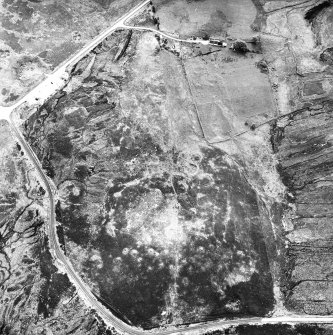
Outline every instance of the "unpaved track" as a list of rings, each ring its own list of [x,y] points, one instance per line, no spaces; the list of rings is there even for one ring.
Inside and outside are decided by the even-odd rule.
[[[56,265],[60,271],[66,273],[76,288],[80,297],[84,300],[87,306],[95,309],[97,313],[105,322],[109,326],[114,328],[121,333],[136,335],[153,334],[159,334],[164,335],[180,333],[182,334],[201,333],[233,325],[264,324],[291,323],[289,324],[306,323],[333,323],[333,316],[317,316],[301,315],[275,316],[264,318],[255,317],[230,320],[218,320],[194,324],[187,326],[164,328],[145,331],[139,328],[128,325],[116,317],[97,300],[89,287],[83,282],[62,250],[57,237],[54,194],[49,179],[45,174],[37,157],[29,145],[24,138],[15,119],[14,109],[24,106],[39,106],[47,99],[66,83],[67,73],[67,68],[74,65],[115,30],[123,28],[127,28],[141,30],[149,30],[178,41],[184,41],[153,29],[147,28],[129,27],[125,25],[125,21],[131,17],[150,1],[146,0],[137,6],[121,18],[112,26],[98,36],[70,59],[62,64],[40,84],[11,107],[0,107],[0,119],[8,120],[13,134],[34,166],[47,192],[49,204],[49,219],[47,229],[51,251]],[[185,42],[202,43],[197,41],[187,41]]]

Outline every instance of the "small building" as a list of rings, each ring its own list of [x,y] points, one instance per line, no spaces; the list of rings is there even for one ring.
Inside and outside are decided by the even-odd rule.
[[[223,47],[227,47],[227,43],[218,39],[210,39],[209,42],[210,44]]]

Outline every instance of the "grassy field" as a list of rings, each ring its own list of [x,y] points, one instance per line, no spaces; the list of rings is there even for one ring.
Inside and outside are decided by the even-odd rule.
[[[211,35],[217,37],[224,37],[228,35],[235,38],[247,38],[253,36],[254,33],[251,28],[251,25],[255,20],[257,12],[252,0],[223,0],[195,1],[175,0],[171,1],[157,0],[154,3],[156,7],[156,14],[160,20],[160,30],[178,34],[184,37],[188,37],[192,35],[198,36]]]
[[[210,54],[202,58],[198,57],[189,58],[184,61],[186,71],[203,127],[206,138],[212,142],[220,140],[245,130],[249,130],[249,125],[264,122],[275,114],[275,108],[274,101],[268,77],[264,72],[263,74],[256,65],[262,57],[256,54],[250,54],[246,56],[236,54],[228,50],[224,49],[217,53]]]

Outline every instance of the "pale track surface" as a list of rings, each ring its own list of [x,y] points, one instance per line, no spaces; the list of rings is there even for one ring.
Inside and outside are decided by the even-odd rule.
[[[49,221],[47,226],[47,230],[50,246],[50,250],[54,258],[55,264],[60,271],[67,274],[70,280],[76,288],[80,297],[83,299],[87,306],[95,309],[97,313],[109,327],[114,327],[118,332],[127,334],[138,335],[152,334],[165,335],[180,333],[183,334],[193,334],[206,332],[231,326],[244,325],[257,325],[286,323],[290,324],[309,323],[320,323],[322,324],[333,323],[333,316],[289,315],[284,316],[258,317],[253,317],[230,320],[223,319],[177,327],[171,326],[167,329],[163,328],[158,328],[148,331],[129,325],[122,321],[114,315],[98,301],[89,287],[76,272],[61,248],[57,237],[56,228],[55,201],[55,188],[52,182],[45,174],[37,157],[23,136],[19,128],[20,121],[15,114],[15,110],[19,108],[30,107],[36,108],[41,105],[50,97],[65,85],[69,76],[67,70],[68,68],[73,66],[85,56],[108,36],[118,29],[127,29],[151,31],[168,38],[181,42],[200,43],[207,44],[207,41],[194,40],[182,40],[161,32],[152,28],[134,27],[128,26],[124,23],[141,9],[148,4],[149,0],[145,0],[117,21],[109,28],[99,35],[72,57],[59,66],[53,73],[47,76],[45,80],[34,88],[25,96],[13,105],[9,107],[0,107],[0,119],[4,119],[8,121],[13,134],[34,166],[47,192],[49,203]]]

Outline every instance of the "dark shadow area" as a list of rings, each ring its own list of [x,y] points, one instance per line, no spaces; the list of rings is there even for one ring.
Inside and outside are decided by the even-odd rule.
[[[331,2],[328,0],[312,8],[308,11],[307,11],[305,15],[305,19],[311,23],[312,23],[315,18],[325,9],[331,6]]]

